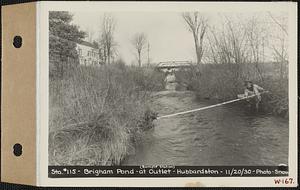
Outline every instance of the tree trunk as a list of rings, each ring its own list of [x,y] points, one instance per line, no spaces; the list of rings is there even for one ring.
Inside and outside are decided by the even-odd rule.
[[[138,52],[138,62],[140,68],[141,66],[141,52]]]
[[[111,54],[110,56],[111,53],[109,47],[107,50],[107,61],[109,65],[110,63],[110,58]]]
[[[103,56],[104,62],[106,65],[107,61],[107,54],[106,47],[104,47],[103,50]]]
[[[199,46],[199,42],[197,36],[197,35],[194,30],[193,34],[194,38],[195,48],[197,60],[197,64],[200,64],[201,62],[201,54]]]

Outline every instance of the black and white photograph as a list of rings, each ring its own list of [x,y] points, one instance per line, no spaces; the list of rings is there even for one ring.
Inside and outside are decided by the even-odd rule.
[[[38,1],[3,5],[2,34],[2,63],[1,146],[1,182],[36,187],[79,188],[84,187],[117,188],[173,188],[182,187],[235,188],[294,187],[298,186],[298,73],[298,31],[297,2],[281,2],[160,1]]]
[[[184,11],[143,11],[91,11],[48,11],[49,33],[49,113],[48,166],[140,166],[145,165],[196,166],[280,166],[287,167],[289,163],[289,64],[297,64],[289,62],[289,16],[287,12],[273,11],[223,11],[190,10]]]

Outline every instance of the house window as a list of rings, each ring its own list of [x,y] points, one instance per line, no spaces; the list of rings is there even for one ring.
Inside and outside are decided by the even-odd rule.
[[[78,53],[81,57],[82,55],[82,49],[78,49]]]

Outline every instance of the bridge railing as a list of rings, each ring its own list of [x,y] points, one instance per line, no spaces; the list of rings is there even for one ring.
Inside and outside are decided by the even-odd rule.
[[[162,67],[177,67],[190,66],[192,63],[192,61],[162,61],[164,62],[160,62],[155,66],[159,68]]]

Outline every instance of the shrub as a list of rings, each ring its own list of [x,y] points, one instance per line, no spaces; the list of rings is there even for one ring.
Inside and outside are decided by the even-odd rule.
[[[263,96],[262,106],[263,110],[287,117],[288,111],[288,77],[278,77],[278,75],[270,75],[270,73],[276,73],[275,68],[268,64],[261,64],[258,72],[256,68],[257,66],[253,64],[204,64],[202,65],[194,65],[191,69],[177,72],[176,77],[179,83],[184,83],[187,87],[189,89],[194,91],[199,99],[212,99],[220,101],[224,101],[237,98],[237,94],[244,94],[244,81],[249,79],[271,92]]]
[[[283,117],[288,118],[288,104],[289,106],[288,99],[288,78],[278,78],[270,77],[261,82],[265,89],[266,89],[271,93],[266,94],[265,97],[262,102],[266,111],[270,111],[276,115],[279,115]]]

